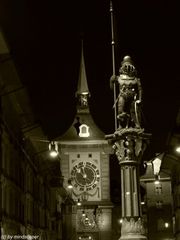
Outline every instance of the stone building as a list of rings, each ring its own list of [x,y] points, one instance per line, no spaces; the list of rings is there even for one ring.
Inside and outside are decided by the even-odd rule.
[[[160,153],[153,159],[147,162],[147,167],[146,172],[141,178],[141,184],[145,191],[145,195],[143,201],[143,210],[146,218],[147,226],[148,239],[151,240],[170,239],[180,239],[179,234],[180,225],[179,216],[179,203],[180,199],[179,194],[179,183],[180,173],[179,164],[180,154],[178,150],[180,146],[179,144],[180,122],[180,111],[179,111],[171,131],[167,140],[166,148],[164,152]],[[153,163],[156,158],[160,160],[159,172],[157,176],[154,172],[154,167],[155,167]]]
[[[48,146],[47,142],[43,143],[34,142],[33,135],[38,138],[45,139],[45,137],[40,126],[39,126],[34,118],[30,105],[28,95],[25,88],[20,81],[14,64],[3,36],[2,32],[0,32],[0,96],[1,100],[0,105],[0,175],[0,216],[1,236],[13,235],[34,235],[39,236],[39,239],[61,239],[61,220],[58,208],[58,200],[57,187],[61,186],[60,179],[61,173],[57,166],[57,161],[50,165],[48,153]],[[53,172],[54,179],[57,175],[59,181],[55,186],[51,184],[52,180],[51,176],[55,163],[56,173]]]
[[[180,204],[180,190],[179,185],[180,181],[180,163],[179,165],[180,157],[180,108],[177,115],[177,116],[175,120],[175,124],[174,125],[171,132],[170,132],[167,144],[167,150],[163,159],[161,168],[167,172],[170,175],[171,179],[171,184],[172,208],[173,206],[172,215],[172,220],[173,232],[175,239],[179,240],[180,238],[180,233],[179,235],[180,229],[180,210],[179,212]]]

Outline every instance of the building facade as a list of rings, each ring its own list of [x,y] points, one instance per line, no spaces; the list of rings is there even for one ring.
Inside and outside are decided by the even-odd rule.
[[[0,99],[0,172],[0,217],[1,237],[7,239],[7,236],[24,235],[31,235],[36,236],[40,239],[61,239],[61,219],[58,213],[58,195],[55,187],[51,187],[51,178],[42,169],[41,162],[47,162],[46,155],[38,154],[37,143],[35,145],[28,136],[30,133],[35,134],[42,132],[41,128],[36,123],[30,108],[29,101],[26,90],[20,81],[15,67],[8,50],[8,48],[0,31],[0,90],[1,94]],[[58,176],[60,175],[60,167],[59,169]]]
[[[166,169],[169,173],[171,177],[172,191],[171,191],[173,207],[172,217],[173,227],[173,231],[175,239],[179,240],[180,238],[180,209],[179,211],[180,205],[180,163],[179,165],[180,159],[180,110],[179,108],[175,122],[175,123],[169,136],[168,143],[168,148],[164,158],[164,161],[162,163],[162,168]]]
[[[173,200],[172,195],[171,180],[170,176],[165,173],[162,170],[159,175],[159,180],[155,179],[155,176],[153,172],[153,166],[152,162],[148,162],[146,171],[145,175],[142,176],[140,181],[142,186],[145,190],[145,194],[142,200],[142,208],[144,219],[146,223],[147,235],[149,240],[153,240],[157,239],[158,240],[167,238],[169,239],[173,239],[173,220],[172,216],[173,210],[173,203],[172,205]]]
[[[179,216],[179,203],[180,199],[179,192],[179,185],[180,171],[179,164],[180,154],[178,150],[179,145],[180,115],[180,111],[178,111],[174,126],[173,126],[168,138],[166,147],[165,151],[159,154],[153,159],[147,162],[147,167],[146,172],[141,178],[141,185],[145,190],[145,195],[143,201],[143,209],[147,227],[148,239],[152,240],[157,239],[180,239],[179,234],[180,225]],[[153,162],[157,159],[159,159],[161,163],[159,167],[159,172],[157,176],[154,170],[156,167]]]

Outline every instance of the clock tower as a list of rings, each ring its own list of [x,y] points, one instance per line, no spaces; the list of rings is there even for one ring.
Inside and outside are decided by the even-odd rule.
[[[61,170],[64,177],[64,186],[67,190],[67,192],[74,201],[74,203],[70,212],[65,211],[63,216],[64,228],[67,232],[63,238],[65,240],[74,237],[73,239],[80,240],[86,239],[97,240],[107,240],[111,239],[112,209],[112,205],[110,197],[110,181],[109,160],[109,156],[112,151],[108,143],[105,139],[105,134],[98,128],[93,119],[90,112],[89,105],[90,92],[88,87],[86,73],[83,50],[83,46],[82,44],[81,60],[80,65],[78,85],[76,94],[75,94],[77,102],[77,111],[74,121],[68,130],[57,141],[59,146],[60,152]],[[68,190],[68,183],[71,183],[72,189]],[[81,203],[80,207],[75,203]]]

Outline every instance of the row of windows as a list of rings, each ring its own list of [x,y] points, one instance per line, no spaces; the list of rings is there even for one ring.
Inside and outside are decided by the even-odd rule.
[[[45,214],[48,210],[42,207],[39,203],[34,201],[29,194],[27,194],[23,197],[18,194],[18,192],[13,189],[12,189],[6,185],[7,186],[4,185],[2,189],[2,210],[5,215],[18,221],[23,223],[27,221],[27,222],[32,224],[35,226],[40,227],[38,226],[45,227],[47,224],[47,220]],[[50,204],[50,202],[47,203]]]
[[[19,146],[19,145],[12,141],[9,135],[4,128],[1,137],[1,152],[2,160],[0,163],[0,170],[1,168],[5,179],[4,183],[2,186],[2,213],[9,218],[16,220],[18,222],[31,224],[36,227],[40,227],[42,228],[47,227],[50,229],[51,225],[49,212],[51,208],[50,195],[49,187],[45,185],[42,178],[36,174],[34,170],[31,166],[27,157]]]
[[[17,169],[17,173],[19,177],[20,178],[15,178],[15,179],[11,176],[13,175],[8,175],[8,178],[7,178],[14,186],[14,184],[21,189],[22,192],[27,192],[31,193],[32,196],[38,201],[43,202],[44,200],[45,194],[45,190],[46,188],[42,182],[34,175],[29,172],[26,175],[26,179],[23,171],[18,171],[19,168],[14,169],[15,172]],[[49,198],[48,192],[46,195],[48,195],[47,197]],[[20,180],[18,181],[17,179],[18,179]]]
[[[2,169],[5,175],[19,187],[20,187],[24,193],[24,191],[29,192],[34,196],[35,196],[37,200],[42,201],[43,201],[44,197],[44,186],[41,182],[37,177],[33,170],[25,160],[24,162],[24,155],[23,155],[21,150],[15,147],[10,141],[7,134],[4,131],[2,141],[3,139],[2,146]]]
[[[26,160],[25,162],[25,156],[22,152],[13,142],[9,140],[9,137],[4,130],[2,138],[2,163],[1,167],[6,180],[2,190],[2,209],[4,214],[20,222],[27,222],[35,225],[45,227],[45,219],[43,207],[50,209],[49,192],[39,177],[36,176],[32,168]],[[25,199],[29,192],[29,199]]]
[[[92,158],[92,153],[89,153],[88,156],[88,158]],[[81,156],[81,154],[77,154],[77,158],[80,158]]]
[[[26,215],[27,213],[27,222],[31,223],[32,224],[36,227],[42,227],[42,228],[46,227],[47,223],[47,217],[45,209],[41,207],[36,203],[35,204],[32,200],[28,199],[27,200],[27,207],[26,211],[27,209]]]

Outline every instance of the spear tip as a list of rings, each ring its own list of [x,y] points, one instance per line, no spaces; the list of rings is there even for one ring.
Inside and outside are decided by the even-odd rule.
[[[113,5],[111,0],[110,2],[110,12],[114,11],[113,10]]]

